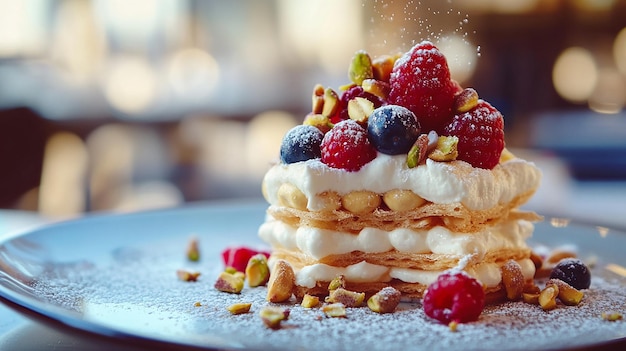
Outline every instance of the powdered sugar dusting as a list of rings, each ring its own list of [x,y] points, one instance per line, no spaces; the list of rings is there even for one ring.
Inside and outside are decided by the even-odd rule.
[[[470,28],[471,25],[469,15],[457,9],[451,0],[447,1],[384,0],[375,0],[373,1],[364,1],[363,6],[366,12],[371,13],[369,29],[370,33],[370,42],[375,43],[375,49],[381,49],[381,52],[386,53],[396,50],[403,51],[424,40],[432,41],[436,44],[444,42],[451,36],[461,37],[469,46],[469,39],[476,32]],[[477,48],[477,56],[481,52]]]
[[[34,285],[36,294],[56,305],[79,312],[84,320],[140,336],[203,347],[242,348],[284,350],[318,350],[359,349],[369,350],[412,349],[418,343],[422,349],[477,349],[486,350],[562,348],[580,346],[626,336],[626,321],[609,322],[601,319],[601,313],[611,311],[626,312],[625,279],[606,271],[595,272],[591,288],[585,291],[585,297],[580,305],[573,307],[560,306],[547,313],[537,306],[516,302],[487,307],[478,321],[459,325],[456,332],[424,315],[420,303],[402,303],[396,312],[389,314],[377,314],[366,308],[348,308],[347,318],[326,318],[319,308],[304,308],[294,303],[281,305],[292,310],[290,316],[279,331],[267,329],[258,316],[260,309],[268,304],[265,300],[266,288],[247,288],[239,295],[218,292],[212,287],[221,267],[218,261],[191,265],[182,260],[177,248],[170,245],[143,251],[133,251],[132,255],[102,267],[81,264],[54,266]],[[200,270],[202,274],[197,282],[183,282],[176,279],[175,270],[185,265],[191,270]],[[238,302],[251,302],[251,313],[232,316],[225,307]]]
[[[296,145],[302,148],[308,147],[310,145],[321,142],[322,135],[317,128],[313,126],[303,125],[299,125],[284,136],[283,144]]]

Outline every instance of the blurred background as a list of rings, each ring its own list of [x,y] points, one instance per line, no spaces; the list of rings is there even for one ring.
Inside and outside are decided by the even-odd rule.
[[[464,86],[471,86],[505,114],[508,147],[537,162],[544,172],[544,188],[530,204],[541,211],[578,216],[626,227],[626,115],[626,0],[453,0],[390,1],[330,0],[302,1],[283,0],[0,0],[0,208],[36,211],[46,216],[69,217],[93,211],[131,211],[225,198],[261,198],[260,181],[277,154],[282,135],[310,111],[312,87],[317,83],[336,88],[348,82],[347,65],[356,50],[365,49],[373,56],[404,51],[423,39],[433,40],[448,57],[453,76]]]

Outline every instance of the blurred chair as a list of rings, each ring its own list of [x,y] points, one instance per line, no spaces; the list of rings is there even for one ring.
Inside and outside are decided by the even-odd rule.
[[[25,108],[16,108],[5,110],[0,110],[0,208],[13,208],[22,195],[39,186],[41,178],[44,151],[45,145],[51,129],[49,123],[32,110]]]

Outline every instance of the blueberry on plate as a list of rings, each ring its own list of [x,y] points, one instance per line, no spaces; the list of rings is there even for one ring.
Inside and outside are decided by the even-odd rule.
[[[557,263],[557,264],[553,269],[550,276],[551,279],[559,279],[567,283],[578,290],[583,289],[588,289],[591,282],[591,275],[588,268],[580,259],[572,258],[565,258]]]
[[[280,159],[282,163],[289,164],[321,157],[320,145],[324,135],[318,128],[308,125],[298,125],[287,132],[282,141],[280,149]]]
[[[413,112],[401,106],[395,105],[385,105],[374,110],[368,119],[368,138],[378,151],[382,153],[391,155],[406,154],[414,144],[420,134],[421,128]]]

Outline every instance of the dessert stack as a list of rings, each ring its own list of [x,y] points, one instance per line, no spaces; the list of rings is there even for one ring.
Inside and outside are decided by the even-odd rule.
[[[313,88],[312,109],[301,124],[290,130],[283,139],[280,151],[280,160],[269,169],[263,180],[263,194],[269,205],[265,222],[259,228],[259,236],[271,246],[270,266],[277,261],[292,268],[295,277],[292,292],[298,298],[308,295],[327,295],[330,281],[341,276],[347,290],[373,294],[386,287],[394,287],[407,299],[422,297],[426,288],[444,272],[453,268],[462,270],[479,281],[487,295],[497,298],[506,294],[503,278],[531,282],[536,273],[526,241],[533,233],[533,222],[541,219],[537,214],[519,209],[538,189],[541,173],[534,164],[513,155],[505,147],[503,115],[471,88],[463,88],[451,78],[446,58],[431,42],[423,41],[401,55],[372,58],[364,51],[357,52],[349,65],[349,83],[336,90],[318,85]]]

